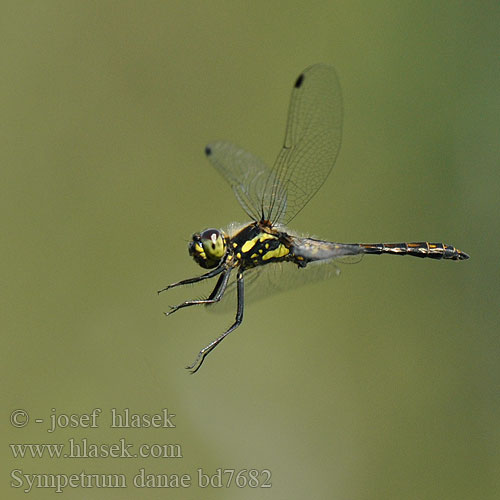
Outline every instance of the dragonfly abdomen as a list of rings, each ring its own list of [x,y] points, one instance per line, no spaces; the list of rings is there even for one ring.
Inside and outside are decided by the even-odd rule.
[[[304,238],[292,237],[292,258],[300,266],[305,266],[308,262],[329,260],[341,257],[358,255],[364,253],[364,251],[359,244],[350,244],[338,243],[308,238]]]
[[[469,255],[452,246],[441,243],[417,242],[388,243],[366,244],[358,245],[363,249],[363,253],[372,254],[382,254],[384,253],[402,255],[409,255],[422,258],[464,260],[468,259]]]

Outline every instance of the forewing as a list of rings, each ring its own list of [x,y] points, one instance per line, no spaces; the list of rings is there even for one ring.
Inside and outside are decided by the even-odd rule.
[[[206,146],[205,152],[210,162],[231,186],[238,201],[250,218],[254,220],[260,220],[261,216],[261,202],[265,186],[268,179],[272,174],[270,168],[257,157],[239,147],[228,142],[221,141],[214,142]]]
[[[334,67],[322,64],[316,64],[306,69],[296,80],[291,96],[284,145],[276,160],[265,187],[263,197],[265,218],[274,222],[288,223],[306,205],[326,180],[336,160],[340,149],[342,132],[342,99],[340,86]]]

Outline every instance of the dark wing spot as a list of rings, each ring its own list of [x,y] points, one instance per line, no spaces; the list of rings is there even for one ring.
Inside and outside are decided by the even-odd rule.
[[[212,150],[210,146],[206,146],[205,149],[205,153],[208,157],[209,156],[212,154]]]
[[[294,86],[296,88],[300,88],[302,86],[304,79],[304,74],[301,74],[297,79]]]

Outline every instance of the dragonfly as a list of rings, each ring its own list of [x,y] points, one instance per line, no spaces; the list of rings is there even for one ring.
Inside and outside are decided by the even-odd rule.
[[[259,286],[263,292],[286,287],[280,280],[282,268],[292,266],[297,283],[317,280],[338,274],[337,262],[352,262],[358,260],[365,254],[407,255],[422,258],[453,260],[466,260],[470,256],[453,246],[442,243],[416,242],[366,244],[362,243],[345,244],[296,235],[285,227],[308,203],[325,182],[335,164],[341,146],[343,111],[341,89],[335,68],[324,64],[315,64],[305,69],[295,81],[290,100],[284,142],[272,168],[252,154],[229,142],[219,141],[206,145],[205,154],[209,161],[230,185],[239,203],[252,222],[226,231],[219,229],[209,228],[194,234],[188,246],[189,253],[196,263],[208,271],[201,275],[173,283],[158,291],[160,293],[173,288],[218,277],[215,286],[207,298],[196,300],[188,300],[170,308],[165,314],[169,315],[181,309],[197,305],[214,306],[226,296],[236,295],[236,316],[231,326],[201,350],[193,363],[186,367],[192,373],[197,372],[206,358],[227,336],[241,325],[244,311],[246,283]],[[261,284],[258,276],[272,267],[274,282]]]

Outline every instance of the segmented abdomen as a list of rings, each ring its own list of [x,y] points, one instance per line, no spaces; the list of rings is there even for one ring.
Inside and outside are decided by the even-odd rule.
[[[390,254],[407,255],[423,258],[462,260],[468,259],[469,255],[452,246],[441,243],[417,242],[403,243],[389,243],[367,244],[359,244],[366,254],[381,254],[386,253]]]

